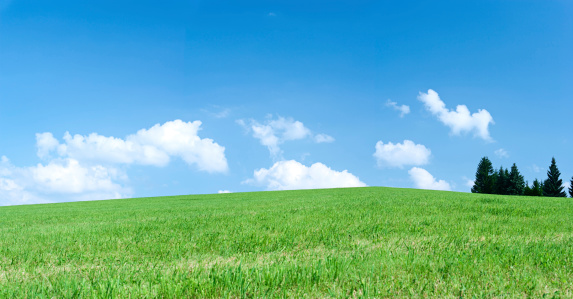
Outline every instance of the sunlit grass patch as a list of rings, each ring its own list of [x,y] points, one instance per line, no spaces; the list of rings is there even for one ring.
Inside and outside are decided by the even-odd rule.
[[[388,188],[336,189],[182,196],[8,207],[0,208],[0,297],[265,297],[452,297],[456,296],[499,297],[573,297],[573,206],[570,199],[499,196]]]

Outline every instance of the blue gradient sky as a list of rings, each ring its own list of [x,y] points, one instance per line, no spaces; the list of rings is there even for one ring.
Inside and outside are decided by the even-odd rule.
[[[98,191],[89,187],[70,190],[48,186],[32,187],[38,179],[34,170],[52,163],[66,165],[69,156],[38,157],[36,133],[50,132],[61,144],[65,133],[123,138],[140,130],[179,119],[185,122],[202,121],[199,138],[209,138],[224,148],[228,171],[206,172],[174,155],[168,164],[160,166],[76,159],[84,166],[119,170],[121,178],[108,179],[125,190],[120,196],[144,196],[249,191],[275,189],[267,178],[257,183],[254,171],[292,160],[307,168],[319,161],[336,173],[346,170],[368,186],[418,187],[411,168],[423,168],[437,180],[443,180],[455,191],[469,192],[468,179],[472,179],[480,157],[489,156],[496,167],[508,167],[515,162],[528,180],[544,177],[553,155],[566,182],[573,176],[572,98],[573,66],[573,1],[309,1],[116,1],[52,1],[0,0],[0,156],[4,156],[5,167],[0,169],[0,204],[13,204],[84,199],[85,190]],[[420,92],[426,93],[434,89],[450,111],[463,104],[473,113],[485,108],[496,122],[488,126],[490,142],[469,132],[456,135],[418,99]],[[280,144],[282,155],[276,158],[253,134],[252,124],[264,125],[281,118],[302,122],[312,135]],[[409,140],[432,151],[427,162],[396,167],[378,164],[374,154],[377,141],[399,143]],[[409,106],[410,112],[402,117],[386,101]],[[322,133],[333,137],[335,142],[317,143],[311,138]]]

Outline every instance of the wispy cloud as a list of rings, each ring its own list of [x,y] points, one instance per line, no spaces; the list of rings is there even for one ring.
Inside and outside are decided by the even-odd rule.
[[[333,142],[334,138],[325,134],[315,134],[302,123],[291,118],[285,118],[280,116],[276,119],[269,118],[263,123],[259,123],[258,121],[251,119],[249,121],[239,120],[236,122],[251,132],[254,138],[259,139],[260,143],[268,148],[271,155],[274,159],[278,160],[282,159],[282,151],[279,146],[286,141],[298,140],[310,138],[317,143],[326,143]]]
[[[335,141],[335,139],[331,136],[324,134],[318,134],[314,136],[314,141],[317,143],[330,143]]]
[[[532,168],[533,172],[534,172],[538,173],[542,171],[543,169],[535,164],[533,164],[531,168]]]
[[[497,157],[502,158],[508,158],[509,156],[509,154],[505,149],[501,148],[499,149],[494,152]]]
[[[201,111],[212,117],[220,119],[225,118],[227,118],[231,113],[231,109],[227,108],[221,108],[220,106],[216,106],[216,105],[211,108],[213,109],[201,109]]]
[[[397,102],[394,102],[389,99],[388,99],[385,106],[390,107],[400,112],[400,117],[404,117],[405,115],[410,113],[410,107],[406,105],[398,105]]]
[[[462,178],[464,182],[464,185],[470,188],[471,188],[475,185],[475,181],[464,176]]]

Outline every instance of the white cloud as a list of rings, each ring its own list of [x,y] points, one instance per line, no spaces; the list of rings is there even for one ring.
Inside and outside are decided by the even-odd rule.
[[[346,170],[339,172],[332,169],[321,163],[315,163],[308,167],[294,160],[276,162],[273,166],[268,169],[263,168],[254,171],[254,177],[244,182],[249,184],[262,185],[266,186],[268,190],[282,190],[305,189],[326,188],[349,187],[363,187],[367,185],[360,181],[359,178],[350,173]]]
[[[201,109],[201,111],[210,116],[218,119],[227,118],[231,113],[231,109],[227,108],[223,108],[220,106],[216,105],[212,105],[210,109]]]
[[[56,149],[59,145],[59,144],[58,140],[53,137],[52,133],[46,132],[48,133],[37,133],[36,136],[36,141],[37,153],[38,157],[43,158],[41,159],[48,158],[50,153],[50,152]]]
[[[314,135],[302,122],[289,118],[279,117],[276,119],[269,119],[263,124],[251,119],[249,125],[243,120],[239,120],[236,122],[253,133],[254,138],[259,139],[260,143],[268,148],[271,155],[274,159],[282,159],[282,151],[279,146],[286,141],[299,140],[308,138],[312,138],[317,143],[326,143],[333,142],[334,138],[325,134],[320,134]]]
[[[475,181],[470,179],[466,179],[466,183],[465,184],[466,186],[471,188],[475,185]]]
[[[489,123],[493,124],[494,122],[492,117],[488,111],[484,109],[479,109],[478,112],[471,114],[466,105],[458,105],[455,111],[447,109],[445,104],[434,90],[429,89],[427,93],[420,92],[418,99],[424,103],[427,110],[436,116],[437,116],[440,121],[451,129],[452,134],[457,135],[464,133],[474,132],[474,136],[479,137],[487,141],[492,141],[489,131]]]
[[[400,112],[400,117],[404,117],[405,115],[410,113],[410,107],[406,105],[398,105],[397,102],[394,102],[389,99],[388,99],[386,103],[387,108],[388,107],[392,107],[395,111],[396,110]]]
[[[463,176],[462,179],[463,179],[465,183],[464,185],[470,188],[471,191],[471,188],[475,185],[475,181],[466,177],[467,176]]]
[[[225,148],[216,143],[212,139],[199,137],[198,132],[202,123],[200,121],[186,122],[177,120],[167,122],[162,125],[157,124],[148,129],[141,129],[135,134],[129,135],[124,139],[104,136],[94,133],[87,136],[77,135],[72,135],[67,132],[64,136],[64,143],[60,144],[51,133],[36,134],[38,151],[38,157],[44,158],[54,151],[61,157],[71,158],[80,161],[86,161],[100,163],[123,164],[135,164],[159,166],[166,166],[170,161],[171,157],[179,157],[190,165],[196,165],[199,170],[210,172],[226,172],[228,168],[227,161],[224,153]]]
[[[131,196],[133,192],[130,188],[125,186],[128,182],[127,176],[117,165],[137,164],[159,166],[167,165],[172,157],[179,157],[188,164],[196,166],[199,170],[210,172],[226,172],[228,168],[224,152],[225,148],[208,138],[201,138],[197,135],[201,125],[201,121],[187,122],[177,120],[140,130],[124,139],[104,136],[94,133],[87,136],[65,134],[61,144],[50,132],[36,134],[38,156],[45,161],[32,167],[16,167],[5,157],[0,158],[0,205],[24,204],[120,198]]]
[[[124,181],[128,178],[120,171],[116,169],[99,165],[86,166],[74,159],[57,159],[50,161],[47,165],[39,164],[33,167],[17,167],[11,164],[7,158],[3,157],[0,167],[0,205],[30,204],[56,202],[121,198],[132,195],[131,189],[122,186],[116,181]]]
[[[275,120],[271,120],[268,124],[273,130],[278,132],[282,132],[282,140],[292,140],[303,139],[311,135],[311,131],[305,127],[303,123],[299,121],[295,121],[292,119],[288,119],[281,117],[277,117],[279,118]]]
[[[222,194],[233,193],[231,191],[227,190],[220,190],[219,189],[218,194]]]
[[[411,179],[414,183],[416,188],[423,189],[439,190],[450,191],[451,188],[449,183],[443,180],[437,180],[426,170],[418,167],[414,167],[408,171]]]
[[[398,143],[393,145],[392,141],[385,145],[382,141],[378,141],[375,147],[376,151],[373,155],[376,159],[379,166],[397,167],[401,168],[406,165],[424,165],[428,163],[431,155],[431,151],[423,145],[414,143],[413,141],[405,140],[402,144]]]
[[[218,118],[225,118],[229,116],[231,111],[230,109],[226,108],[219,112],[213,113],[213,117]]]
[[[23,188],[17,184],[14,180],[4,178],[0,178],[0,190],[7,191],[9,191],[22,190]]]
[[[502,158],[508,158],[509,156],[509,154],[505,149],[501,148],[499,149],[494,152],[497,157]]]
[[[51,193],[78,193],[100,191],[116,191],[121,190],[121,186],[111,180],[119,177],[119,172],[113,168],[109,168],[99,165],[91,166],[87,167],[80,164],[77,160],[71,159],[65,159],[60,161],[56,160],[52,161],[46,165],[38,164],[37,166],[29,168],[34,182],[38,184],[37,187]],[[120,196],[119,192],[112,197]]]
[[[329,143],[334,142],[335,139],[331,136],[324,134],[317,134],[318,135],[314,136],[314,139],[316,143]]]

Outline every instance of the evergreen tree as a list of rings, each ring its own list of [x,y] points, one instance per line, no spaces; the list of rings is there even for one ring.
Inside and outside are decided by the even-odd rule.
[[[535,192],[534,196],[543,196],[543,187],[544,185],[542,181],[535,179],[534,183],[533,181],[533,187],[535,188],[532,188]]]
[[[502,167],[500,167],[499,171],[498,171],[496,176],[494,192],[495,194],[506,195],[508,194],[509,173],[507,169],[505,169]]]
[[[504,169],[505,182],[504,189],[504,194],[507,195],[509,194],[509,180],[510,174],[508,169]]]
[[[526,185],[526,186],[524,190],[524,195],[529,196],[542,196],[542,185],[538,179],[535,179],[533,182],[531,187],[527,186],[527,182]]]
[[[573,176],[570,182],[569,193],[570,197],[572,197],[573,199]]]
[[[533,196],[533,189],[531,187],[530,188],[528,183],[526,180],[523,194],[525,196]]]
[[[550,167],[547,173],[548,178],[545,181],[543,185],[543,196],[556,197],[566,197],[566,193],[562,190],[564,189],[562,180],[560,178],[560,173],[556,165],[555,158],[553,157]]]
[[[480,161],[478,165],[475,177],[474,185],[471,190],[472,193],[477,193],[492,194],[494,190],[494,185],[493,176],[494,172],[492,163],[487,157],[483,157]]]
[[[499,176],[498,171],[494,170],[493,172],[492,179],[492,192],[493,194],[497,194],[496,192],[498,180],[499,180]]]
[[[507,194],[512,195],[523,195],[525,186],[524,177],[520,174],[518,169],[515,163],[514,163],[508,176],[507,183]]]

